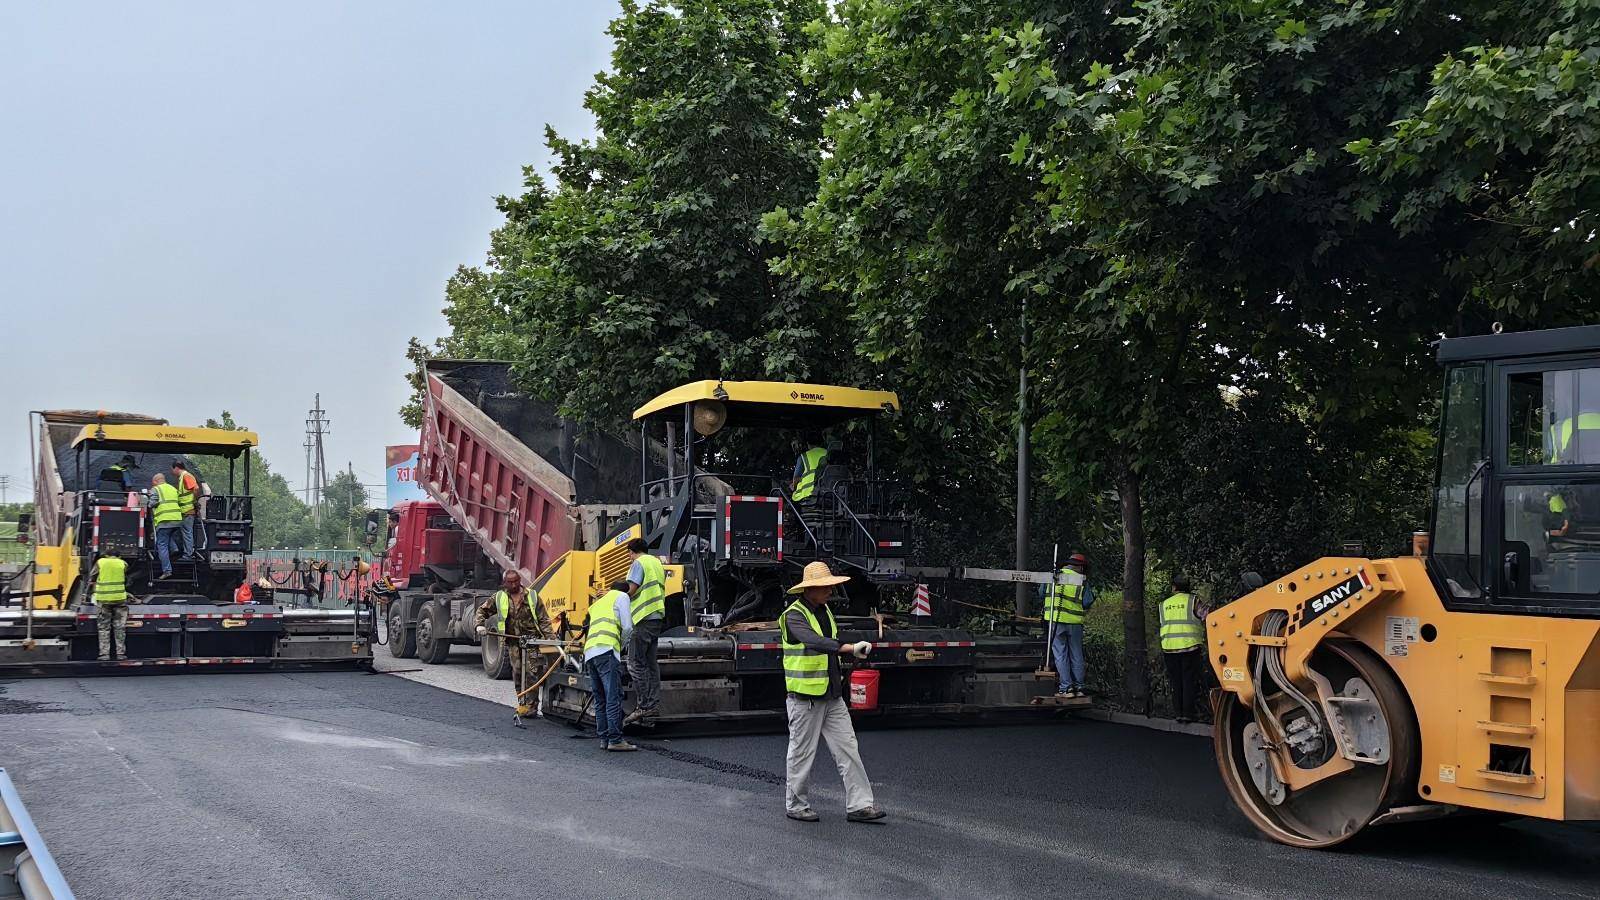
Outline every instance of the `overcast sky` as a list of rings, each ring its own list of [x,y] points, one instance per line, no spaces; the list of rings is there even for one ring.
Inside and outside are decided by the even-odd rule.
[[[443,284],[458,264],[481,263],[497,217],[491,198],[519,189],[522,164],[548,165],[542,134],[546,122],[571,138],[592,133],[581,95],[610,57],[605,24],[617,11],[610,0],[513,0],[462,3],[316,0],[312,2],[85,3],[61,1],[0,3],[0,475],[10,475],[14,501],[29,483],[27,410],[66,407],[136,411],[194,424],[225,409],[261,434],[266,458],[298,488],[303,479],[304,419],[318,391],[333,423],[326,456],[331,469],[352,462],[364,482],[382,482],[385,444],[415,441],[396,413],[407,394],[403,351],[408,336],[438,337]]]

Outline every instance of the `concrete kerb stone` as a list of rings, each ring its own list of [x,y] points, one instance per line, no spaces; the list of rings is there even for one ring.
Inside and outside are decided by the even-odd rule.
[[[1198,736],[1211,736],[1212,730],[1209,724],[1195,722],[1189,723],[1179,723],[1174,720],[1133,714],[1097,708],[1077,711],[1076,716],[1093,720],[1146,728],[1159,731],[1180,733]]]

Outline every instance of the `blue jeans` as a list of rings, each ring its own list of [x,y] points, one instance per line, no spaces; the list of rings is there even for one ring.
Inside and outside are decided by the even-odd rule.
[[[195,534],[196,516],[184,516],[180,523],[180,534],[184,558],[190,558],[194,556],[195,548]]]
[[[181,525],[177,523],[166,523],[155,527],[155,544],[163,576],[171,573],[171,557],[180,538]]]
[[[1074,689],[1081,689],[1085,688],[1086,668],[1083,646],[1083,624],[1073,624],[1055,623],[1052,644],[1053,657],[1058,675],[1058,689],[1063,692]]]
[[[614,652],[608,652],[586,662],[585,666],[592,683],[593,697],[593,707],[596,724],[596,733],[604,746],[622,740],[622,664]]]

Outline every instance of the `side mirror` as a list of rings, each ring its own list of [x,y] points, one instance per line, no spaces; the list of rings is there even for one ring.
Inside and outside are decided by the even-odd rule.
[[[1258,572],[1252,571],[1247,571],[1240,574],[1240,582],[1243,588],[1247,591],[1253,591],[1262,588],[1265,583],[1264,579]]]
[[[19,513],[16,525],[16,542],[22,544],[26,544],[31,541],[30,530],[31,532],[32,517],[32,513]]]

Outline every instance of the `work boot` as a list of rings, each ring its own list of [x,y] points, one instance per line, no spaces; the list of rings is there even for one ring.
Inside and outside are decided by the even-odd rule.
[[[1053,698],[1060,699],[1071,699],[1075,694],[1069,690],[1063,690],[1055,693]]]
[[[626,715],[623,720],[623,725],[634,724],[640,722],[655,715],[655,709],[636,709]]]
[[[786,817],[790,819],[803,822],[814,823],[820,821],[820,817],[809,807],[804,809],[796,811],[786,811]]]
[[[880,820],[886,817],[886,813],[878,809],[874,806],[869,806],[858,810],[847,812],[847,820],[851,822],[871,822]]]
[[[97,657],[98,661],[110,661],[109,655],[102,654]]]
[[[631,752],[636,751],[640,748],[625,740],[618,740],[609,744],[605,749],[612,752]]]

